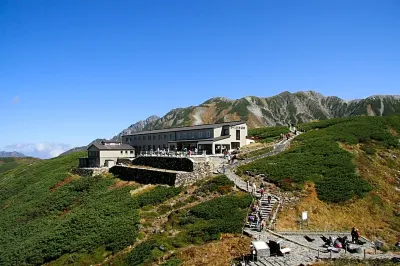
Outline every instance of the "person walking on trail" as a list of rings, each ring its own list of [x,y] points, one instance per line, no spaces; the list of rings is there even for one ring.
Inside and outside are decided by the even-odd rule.
[[[263,230],[265,226],[265,219],[262,219],[260,225],[260,231],[264,231]]]
[[[268,200],[268,204],[271,204],[271,198],[272,200],[271,195],[268,195],[267,200]]]
[[[264,194],[264,190],[262,187],[260,190],[261,198],[263,198]]]
[[[255,196],[256,192],[256,185],[253,181],[253,193]]]
[[[352,242],[353,243],[355,243],[356,235],[356,231],[355,227],[353,227],[351,232]]]

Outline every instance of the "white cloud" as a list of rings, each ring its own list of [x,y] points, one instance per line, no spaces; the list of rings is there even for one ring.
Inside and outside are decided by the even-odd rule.
[[[50,158],[56,157],[62,153],[70,149],[72,147],[71,146],[67,144],[57,143],[52,143],[47,142],[43,143],[22,143],[4,146],[4,150],[9,151],[17,151],[23,153],[28,156],[31,156],[45,159]]]

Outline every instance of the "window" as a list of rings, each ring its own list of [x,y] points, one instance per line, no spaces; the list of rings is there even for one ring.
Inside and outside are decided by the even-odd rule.
[[[151,136],[149,134],[148,139],[149,140],[151,140]],[[154,140],[154,135],[153,138]]]
[[[148,145],[148,151],[152,150],[151,149],[151,145]]]
[[[132,138],[129,138],[129,143],[132,142]]]
[[[186,133],[183,133],[183,139],[186,139]]]
[[[119,152],[122,154],[123,154],[123,151]]]
[[[153,140],[157,139],[156,138],[155,134],[154,136],[153,134]]]
[[[130,151],[130,154],[133,154],[133,151]]]
[[[146,146],[144,144],[142,148],[144,149],[142,150],[146,150]]]
[[[177,132],[177,139],[180,139],[180,132]]]
[[[229,128],[223,128],[222,132],[222,136],[226,136],[229,135]]]
[[[202,138],[202,133],[204,132],[201,131],[199,132],[198,133],[198,138]]]
[[[139,135],[138,140],[141,140],[141,136],[140,137]]]
[[[191,132],[191,138],[194,138],[194,132]]]
[[[240,130],[236,130],[236,140],[240,140]]]
[[[164,135],[164,140],[168,139],[167,138],[167,135],[165,133]]]
[[[134,140],[136,140],[136,136],[134,136]]]
[[[169,139],[172,140],[172,135],[171,133]]]
[[[207,138],[211,137],[211,131],[209,130],[207,130],[206,135],[206,137],[209,137]]]
[[[126,142],[128,142],[128,138],[126,138]]]
[[[158,135],[158,140],[161,140],[161,135]]]
[[[125,151],[125,154],[128,154],[128,151]]]

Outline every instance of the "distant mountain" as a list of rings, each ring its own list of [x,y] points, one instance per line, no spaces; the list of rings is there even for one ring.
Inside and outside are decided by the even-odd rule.
[[[144,120],[139,121],[125,129],[117,135],[113,137],[113,140],[120,140],[122,135],[130,134],[141,131],[176,127],[227,122],[241,120],[246,121],[250,128],[269,126],[296,124],[317,120],[322,120],[332,118],[355,116],[385,116],[393,114],[400,114],[400,95],[378,95],[372,96],[362,99],[347,101],[335,96],[325,96],[317,92],[309,91],[292,93],[285,91],[275,96],[269,97],[264,97],[248,96],[240,99],[232,100],[222,97],[212,98],[197,106],[173,109],[161,118],[154,115]],[[70,150],[62,154],[67,154],[74,151],[84,150],[88,146],[82,146]]]
[[[94,143],[99,143],[104,140],[107,140],[105,139],[97,139],[91,142],[86,146],[75,147],[66,151],[58,156],[61,156],[66,155],[71,153],[80,151],[85,150],[89,147],[87,146],[89,146]]]
[[[153,116],[147,119],[149,121],[136,128],[132,126],[122,131],[118,136],[144,130],[150,130],[174,127],[186,126],[243,120],[247,122],[250,128],[281,125],[296,124],[307,122],[314,120],[322,120],[331,118],[342,117],[366,115],[371,116],[384,116],[394,114],[400,114],[400,96],[382,95],[373,96],[363,99],[347,101],[334,96],[324,96],[318,92],[310,91],[292,93],[288,92],[284,92],[274,96],[266,98],[262,97],[250,96],[235,100],[231,100],[222,97],[212,98],[197,106],[173,109],[164,116],[160,118]],[[131,127],[135,130],[130,131]]]
[[[14,151],[12,152],[0,151],[0,157],[27,157],[22,153]]]
[[[151,128],[155,126],[155,122],[159,120],[161,118],[155,115],[153,115],[144,120],[141,120],[132,125],[125,129],[116,136],[113,137],[113,140],[120,140],[122,135],[127,135],[132,134],[136,132],[141,132],[139,131],[147,130],[147,128]]]

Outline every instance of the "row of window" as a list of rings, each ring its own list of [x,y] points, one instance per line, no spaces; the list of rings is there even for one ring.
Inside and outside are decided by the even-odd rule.
[[[139,136],[135,136],[134,135],[133,140],[156,140],[158,137],[158,140],[167,140],[168,138],[168,134],[159,134],[157,138],[156,135]],[[191,132],[187,133],[186,132],[180,133],[182,132],[177,132],[176,135],[176,139],[182,139],[195,138],[195,132]],[[203,138],[203,133],[204,132],[201,131],[197,132],[197,138]],[[212,131],[208,130],[205,135],[206,139],[211,137],[211,132]],[[175,135],[173,134],[169,134],[169,140],[173,140],[175,139]],[[130,138],[126,137],[125,141],[129,144],[132,140],[132,138]]]
[[[129,151],[130,155],[131,154],[135,153],[133,151]],[[125,151],[125,155],[126,154],[128,154],[128,151]],[[119,152],[122,154],[124,153],[124,151]]]

